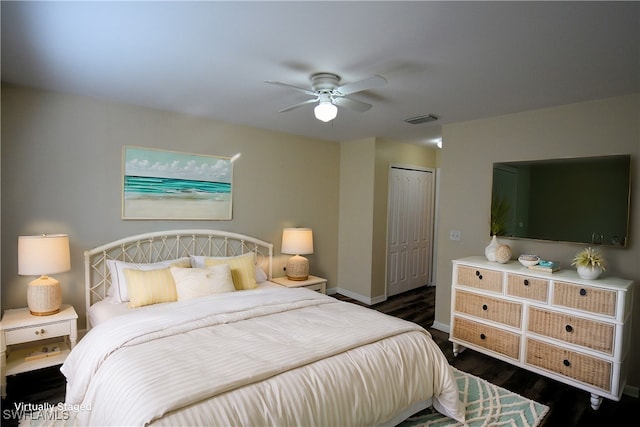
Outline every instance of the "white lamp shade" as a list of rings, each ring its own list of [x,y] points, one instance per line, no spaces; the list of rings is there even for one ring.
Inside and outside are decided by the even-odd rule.
[[[18,236],[18,275],[46,275],[69,271],[71,269],[69,243],[68,235],[60,234],[54,235],[22,236]]]
[[[337,107],[329,101],[320,101],[318,105],[314,109],[314,113],[316,118],[324,122],[328,122],[334,119],[337,115]]]
[[[313,254],[313,236],[311,228],[285,228],[283,231],[281,253],[294,255]]]

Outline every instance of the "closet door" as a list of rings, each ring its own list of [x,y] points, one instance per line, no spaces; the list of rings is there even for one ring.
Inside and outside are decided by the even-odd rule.
[[[431,273],[433,234],[434,182],[434,172],[430,170],[396,166],[392,166],[389,173],[388,221],[387,234],[387,295],[390,296],[428,284]]]

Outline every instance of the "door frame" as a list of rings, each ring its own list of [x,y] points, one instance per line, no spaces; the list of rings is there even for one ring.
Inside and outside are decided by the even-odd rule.
[[[436,264],[435,259],[435,253],[437,238],[437,226],[438,216],[437,211],[439,196],[439,168],[435,168],[394,162],[390,162],[387,171],[387,203],[385,239],[385,267],[384,271],[385,289],[384,299],[386,300],[389,295],[388,290],[389,242],[388,244],[389,234],[389,220],[391,207],[389,194],[391,187],[391,169],[402,169],[428,172],[433,174],[433,196],[432,203],[433,212],[432,216],[431,233],[432,238],[430,244],[430,258],[427,260],[429,268],[428,286],[433,286],[435,283],[435,268]]]

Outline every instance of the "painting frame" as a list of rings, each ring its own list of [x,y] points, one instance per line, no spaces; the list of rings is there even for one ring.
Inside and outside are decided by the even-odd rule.
[[[122,204],[121,219],[126,220],[231,220],[233,209],[233,158],[124,145],[122,149]]]

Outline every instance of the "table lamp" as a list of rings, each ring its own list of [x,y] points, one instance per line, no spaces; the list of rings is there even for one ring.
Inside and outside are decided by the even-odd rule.
[[[54,235],[18,236],[18,275],[38,275],[41,276],[28,284],[27,295],[28,306],[31,314],[39,316],[51,315],[59,312],[62,300],[60,282],[47,275],[51,274],[70,271],[70,252],[68,235],[57,234]]]
[[[285,228],[283,231],[281,253],[295,255],[288,260],[286,267],[286,274],[288,279],[293,280],[300,281],[308,279],[309,271],[309,263],[308,259],[300,255],[313,254],[313,236],[311,228]]]

